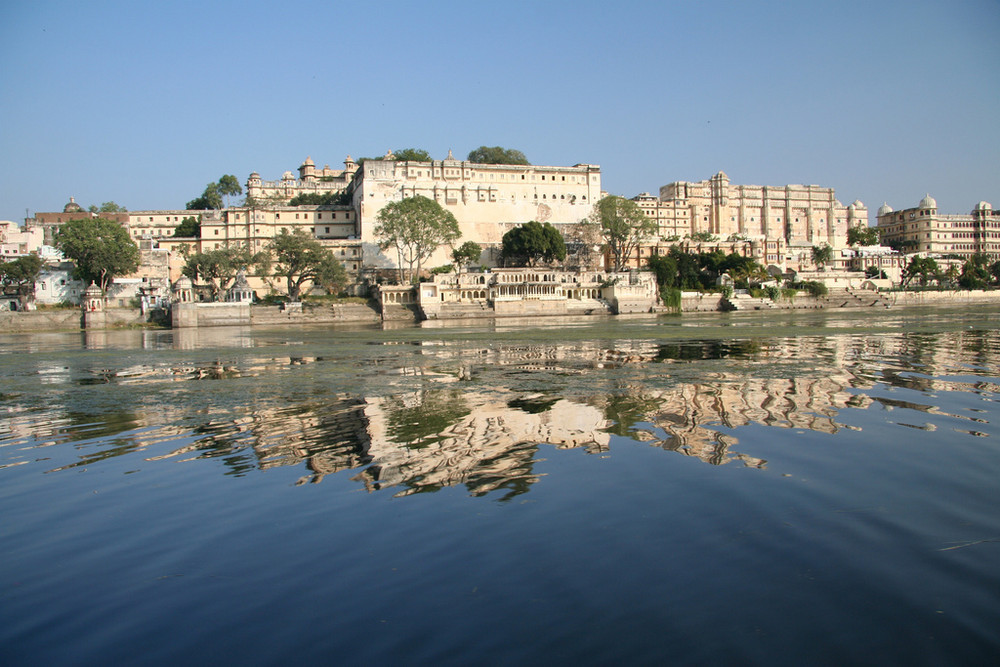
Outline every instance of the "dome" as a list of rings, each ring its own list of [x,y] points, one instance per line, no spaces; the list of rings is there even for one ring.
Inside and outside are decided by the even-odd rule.
[[[294,174],[290,171],[285,171],[282,177],[282,180],[295,180],[295,178]]]
[[[979,211],[992,211],[992,205],[988,202],[984,201],[980,201],[976,206],[974,210]]]
[[[936,201],[927,193],[924,198],[919,202],[918,208],[923,209],[936,209],[937,205]]]
[[[312,162],[311,156],[307,156],[306,160],[304,161],[302,166],[315,166],[313,160]]]
[[[66,213],[71,213],[80,212],[84,209],[80,205],[76,203],[74,197],[70,197],[70,201],[65,205],[63,212]]]
[[[252,172],[249,178],[251,180],[260,180],[260,175],[258,172],[254,171],[255,172]]]
[[[884,202],[882,206],[878,209],[877,213],[877,217],[881,217],[888,214],[893,212],[893,209],[888,204]]]
[[[864,204],[858,199],[857,199],[852,203],[852,207],[853,206],[857,209],[865,208]]]
[[[183,276],[174,283],[174,289],[178,291],[185,289],[192,289],[193,285],[192,281],[187,276]]]

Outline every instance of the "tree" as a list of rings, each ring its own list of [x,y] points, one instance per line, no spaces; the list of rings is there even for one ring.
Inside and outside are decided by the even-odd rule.
[[[413,148],[406,148],[395,151],[394,155],[397,161],[407,161],[428,162],[432,161],[432,157],[430,156],[429,152],[423,149]]]
[[[879,234],[878,229],[864,224],[861,224],[848,229],[847,241],[849,246],[871,246],[879,244]]]
[[[346,190],[341,192],[311,193],[302,193],[292,198],[288,203],[289,206],[310,206],[333,205],[342,205],[350,203],[350,199]]]
[[[614,271],[620,271],[625,267],[636,248],[642,240],[655,234],[658,230],[656,221],[646,216],[636,202],[619,196],[610,195],[599,200],[590,218],[591,222],[600,230],[600,234],[611,251],[614,261]]]
[[[902,276],[902,282],[903,286],[908,286],[914,278],[918,278],[921,285],[926,286],[931,280],[936,281],[942,279],[942,273],[936,261],[932,258],[928,257],[914,256],[910,260],[905,269]]]
[[[342,289],[347,281],[346,271],[330,250],[303,230],[297,229],[290,233],[283,229],[270,245],[275,257],[275,275],[285,278],[289,297],[294,302],[299,301],[303,284],[308,281],[321,286],[331,293]]]
[[[103,202],[99,207],[97,206],[91,205],[88,210],[94,213],[122,213],[127,212],[127,208],[119,205],[113,201]]]
[[[140,252],[126,230],[119,223],[99,217],[98,218],[70,220],[63,224],[56,236],[56,245],[65,255],[76,262],[76,277],[86,283],[95,282],[105,294],[113,278],[133,273],[137,270],[140,260]]]
[[[813,263],[818,266],[822,266],[832,261],[833,253],[832,247],[825,243],[823,246],[813,246],[811,253]]]
[[[201,196],[188,202],[186,206],[187,210],[215,210],[224,208],[226,204],[225,197],[230,197],[242,194],[242,188],[234,175],[223,175],[218,182],[209,183],[206,187]]]
[[[266,252],[252,253],[248,246],[227,246],[189,255],[181,273],[194,281],[206,282],[211,286],[213,300],[220,301],[224,299],[225,293],[237,276],[240,270],[247,270],[259,274],[268,274],[270,266],[270,255]]]
[[[188,216],[182,219],[180,224],[176,226],[173,235],[174,237],[185,238],[200,238],[200,220],[192,216]]]
[[[458,267],[459,274],[463,266],[470,264],[479,260],[482,254],[482,249],[480,245],[473,241],[467,241],[458,248],[452,251],[452,256],[453,260]]]
[[[186,210],[217,210],[223,208],[223,200],[217,183],[209,183],[206,187],[202,195],[195,199],[186,203]]]
[[[958,278],[958,285],[964,289],[982,289],[990,284],[992,277],[990,270],[989,261],[987,256],[983,254],[975,254],[968,259],[964,264],[961,270],[961,274]]]
[[[409,280],[414,280],[421,270],[423,261],[431,256],[441,245],[454,243],[461,235],[457,222],[453,214],[446,210],[437,202],[422,196],[415,196],[385,205],[377,215],[374,236],[380,240],[379,247],[383,250],[395,247],[400,273],[404,262],[408,267]]]
[[[562,235],[549,223],[542,224],[536,221],[531,221],[514,228],[505,233],[502,239],[501,258],[505,265],[524,266],[532,266],[540,260],[547,262],[555,260],[562,261],[566,256],[566,248]]]
[[[43,265],[41,258],[34,253],[13,260],[0,263],[0,283],[6,287],[14,287],[17,294],[22,302],[33,297],[36,281]]]
[[[480,146],[469,153],[467,159],[470,162],[484,164],[500,164],[523,165],[529,165],[530,163],[522,152],[514,149],[508,149],[498,146],[489,147],[485,146]]]
[[[223,175],[218,182],[218,188],[219,194],[226,198],[234,197],[242,194],[243,190],[238,180],[234,175]],[[227,205],[229,205],[232,200],[227,200]]]

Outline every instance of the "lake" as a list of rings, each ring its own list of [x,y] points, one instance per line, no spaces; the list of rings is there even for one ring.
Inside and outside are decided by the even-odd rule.
[[[1000,308],[725,314],[282,329],[239,328],[0,335],[0,659],[5,665],[289,663],[360,664],[996,664],[1000,650]]]

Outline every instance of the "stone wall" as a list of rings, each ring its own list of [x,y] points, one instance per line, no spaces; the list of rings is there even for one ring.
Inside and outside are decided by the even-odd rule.
[[[174,303],[171,309],[172,328],[247,325],[251,323],[250,310],[249,304],[243,303]]]
[[[374,308],[367,304],[353,303],[312,306],[305,303],[301,309],[283,309],[279,306],[253,306],[250,310],[250,323],[256,326],[269,326],[289,324],[354,323],[376,323],[381,321],[381,316]]]
[[[0,311],[0,333],[15,333],[45,331],[69,331],[83,329],[83,313],[78,308],[13,312]],[[104,311],[105,327],[110,328],[133,326],[145,323],[146,318],[139,309],[117,308]]]
[[[958,290],[954,291],[898,292],[889,292],[881,293],[895,306],[907,306],[916,307],[923,306],[960,307],[974,305],[1000,305],[1000,291],[970,290]]]

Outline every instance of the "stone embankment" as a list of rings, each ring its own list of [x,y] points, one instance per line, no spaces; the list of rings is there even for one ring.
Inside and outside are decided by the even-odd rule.
[[[718,294],[682,293],[681,313],[695,313],[729,311],[762,311],[824,309],[830,310],[905,307],[973,307],[981,305],[1000,305],[1000,291],[971,290],[920,292],[878,292],[842,289],[817,298],[801,294],[791,299],[769,300],[739,294],[727,299]],[[217,326],[238,325],[271,326],[350,323],[378,323],[384,321],[414,322],[420,319],[419,310],[415,304],[388,306],[382,314],[371,304],[348,303],[315,305],[307,303],[301,307],[251,306],[232,304],[231,308],[198,308],[197,316],[186,319],[184,326]],[[83,314],[77,309],[47,309],[28,312],[0,312],[0,333],[52,332],[82,330]],[[105,311],[107,329],[143,326],[149,322],[139,309],[117,308]],[[466,305],[453,304],[437,315],[442,319],[494,318],[496,313],[480,304]],[[547,312],[543,307],[531,312],[528,316],[571,315],[607,315],[611,313],[605,303],[595,300],[585,304],[589,308],[557,309]],[[656,312],[670,312],[660,307]]]
[[[83,326],[83,313],[77,309],[46,309],[33,311],[18,311],[14,312],[0,311],[0,333],[49,332],[82,330]],[[118,308],[105,311],[106,328],[122,328],[140,326],[146,322],[146,318],[139,309]]]

